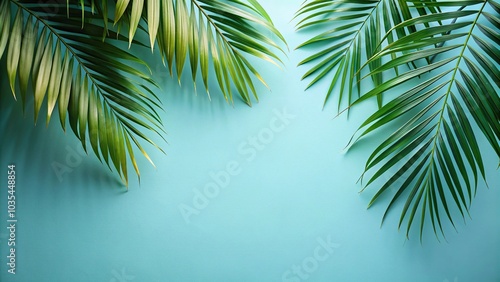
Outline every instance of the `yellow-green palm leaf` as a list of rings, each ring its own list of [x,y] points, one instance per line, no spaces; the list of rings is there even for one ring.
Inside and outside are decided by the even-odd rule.
[[[60,4],[42,4],[37,1],[2,1],[0,12],[1,31],[0,36],[0,56],[7,55],[7,73],[14,98],[20,94],[24,109],[27,102],[28,85],[32,85],[35,122],[37,122],[41,107],[45,105],[47,114],[46,121],[48,123],[57,107],[61,127],[65,130],[67,121],[75,135],[80,139],[84,149],[87,151],[87,142],[100,160],[116,169],[126,184],[128,180],[127,161],[131,161],[139,176],[139,172],[133,150],[132,143],[150,160],[141,143],[141,139],[159,148],[152,140],[143,133],[144,129],[154,132],[159,135],[163,132],[161,120],[156,111],[159,106],[159,101],[150,88],[156,86],[149,76],[138,70],[142,67],[147,72],[147,65],[140,59],[112,43],[113,39],[101,37],[108,32],[111,37],[128,40],[104,28],[102,13],[93,11],[95,5],[87,6]],[[11,10],[15,15],[12,19]]]
[[[254,0],[230,0],[226,1],[216,0],[119,0],[115,13],[115,23],[125,21],[129,27],[129,40],[131,40],[140,26],[141,17],[148,23],[147,29],[152,50],[156,40],[162,57],[170,72],[178,75],[179,83],[186,62],[189,62],[193,81],[196,85],[196,77],[200,71],[205,90],[209,92],[208,82],[211,65],[220,89],[226,100],[231,103],[233,102],[232,90],[234,87],[246,104],[251,105],[251,95],[258,101],[258,96],[252,79],[257,79],[267,86],[264,80],[259,73],[246,58],[245,54],[253,56],[279,66],[282,62],[276,52],[284,53],[285,40],[281,34],[274,26],[269,16],[258,2]],[[265,35],[270,34],[271,38]]]

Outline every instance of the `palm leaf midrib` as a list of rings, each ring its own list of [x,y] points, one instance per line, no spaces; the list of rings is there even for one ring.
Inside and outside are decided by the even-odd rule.
[[[461,62],[464,57],[474,30],[476,27],[478,22],[488,1],[485,1],[477,12],[474,21],[473,21],[461,48],[460,53],[456,58],[457,61],[453,69],[450,80],[448,82],[448,86],[445,92],[441,97],[444,97],[441,108],[439,111],[439,118],[437,119],[435,133],[431,138],[433,143],[431,148],[424,160],[428,160],[425,171],[422,172],[421,176],[425,175],[425,179],[422,179],[423,185],[421,186],[415,184],[410,194],[419,194],[418,198],[408,197],[399,221],[398,228],[400,228],[408,210],[414,200],[416,201],[411,212],[410,221],[412,220],[419,202],[423,199],[421,197],[424,191],[427,195],[433,186],[434,188],[433,175],[436,170],[435,163],[437,155],[438,140],[442,139],[442,125],[445,121],[444,115],[449,104],[450,95],[453,95],[452,88],[457,78],[457,74],[459,71]],[[411,225],[410,223],[407,228],[406,236],[408,237]],[[469,213],[469,207],[464,205],[465,210]],[[428,200],[426,196],[424,199],[424,206]],[[418,193],[419,187],[425,187],[419,192]],[[463,195],[459,194],[460,197],[464,202]],[[421,218],[421,224],[424,222]],[[420,234],[422,240],[422,231]],[[434,219],[432,215],[430,219]],[[432,202],[427,204],[432,205]]]
[[[457,57],[457,61],[450,79],[448,87],[444,95],[443,105],[439,112],[440,112],[439,117],[437,123],[436,133],[433,137],[433,145],[430,152],[430,164],[428,165],[427,172],[426,183],[429,183],[435,163],[436,151],[437,147],[437,143],[440,138],[442,129],[442,125],[445,120],[444,117],[444,113],[446,112],[449,101],[450,95],[453,95],[451,90],[456,79],[456,76],[460,68],[460,64],[463,58],[464,58],[464,54],[468,46],[469,41],[477,24],[478,20],[482,14],[482,12],[488,2],[486,0],[478,11],[476,16],[465,39],[459,55]],[[428,190],[430,186],[425,184],[426,190]],[[469,207],[465,206],[466,211],[468,212],[468,208]]]
[[[457,61],[452,74],[451,78],[450,78],[448,87],[444,95],[443,105],[441,109],[435,136],[434,137],[434,142],[432,150],[432,155],[434,156],[435,149],[438,136],[441,131],[441,126],[443,122],[444,118],[444,114],[446,110],[446,106],[448,105],[448,101],[449,97],[452,93],[451,89],[452,89],[454,82],[456,79],[457,72],[459,71],[461,61],[464,57],[465,50],[468,48],[468,43],[470,39],[477,24],[478,19],[482,14],[482,12],[487,2],[486,0],[482,6],[480,10],[478,10],[477,14],[465,39],[459,55],[457,57]]]

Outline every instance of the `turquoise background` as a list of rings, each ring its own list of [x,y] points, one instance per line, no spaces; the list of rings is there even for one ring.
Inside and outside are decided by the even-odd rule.
[[[52,120],[47,128],[42,121],[34,127],[32,113],[29,109],[24,118],[19,103],[14,103],[4,74],[1,75],[1,125],[0,243],[0,281],[340,281],[500,281],[500,176],[496,168],[499,161],[492,150],[483,150],[489,189],[481,182],[471,209],[472,220],[456,221],[458,233],[447,223],[445,227],[447,242],[438,243],[428,225],[421,245],[415,232],[407,241],[403,232],[397,232],[398,209],[391,213],[381,229],[380,220],[387,202],[382,202],[367,211],[366,207],[375,187],[360,194],[361,185],[356,183],[368,155],[376,139],[368,139],[346,155],[343,149],[359,124],[376,108],[373,100],[353,110],[348,118],[344,115],[334,119],[337,110],[333,104],[321,110],[327,84],[319,84],[306,92],[302,91],[308,83],[299,80],[306,69],[294,67],[308,54],[303,51],[290,51],[283,71],[263,62],[256,62],[272,92],[259,84],[260,102],[249,108],[236,98],[234,106],[228,105],[214,86],[210,101],[200,85],[196,96],[189,75],[183,76],[182,87],[171,76],[160,74],[159,54],[148,55],[149,50],[136,48],[148,59],[163,90],[159,91],[165,111],[161,113],[167,133],[168,144],[162,144],[167,156],[148,146],[156,169],[140,156],[141,180],[140,186],[131,169],[128,191],[120,183],[118,176],[100,163],[94,155],[80,156],[81,146],[71,132],[63,133],[57,119]],[[8,274],[6,266],[7,247],[6,168],[9,163],[15,163],[17,174],[17,275]],[[311,35],[295,32],[290,20],[303,0],[288,1],[261,1],[292,49]],[[229,165],[234,173],[213,198],[207,198],[201,209],[186,220],[181,211],[182,204],[192,206],[198,192],[215,183],[210,173],[221,174]],[[72,166],[72,171],[59,178],[52,167],[55,163]],[[276,122],[276,111],[291,114],[287,124]],[[251,138],[260,135],[265,144],[257,148],[250,146]],[[303,268],[303,279],[292,273],[294,264]],[[487,149],[487,142],[481,137],[480,142]],[[321,247],[329,240],[331,247]]]

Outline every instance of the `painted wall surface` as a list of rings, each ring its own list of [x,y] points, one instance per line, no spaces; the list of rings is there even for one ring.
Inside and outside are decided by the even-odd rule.
[[[161,114],[167,133],[164,155],[151,147],[147,147],[157,169],[140,156],[141,183],[131,174],[128,192],[120,183],[118,176],[99,162],[95,156],[82,154],[81,146],[71,132],[63,133],[56,119],[46,127],[42,122],[34,127],[32,112],[28,110],[23,118],[20,103],[14,103],[4,73],[1,82],[0,241],[1,281],[285,281],[433,281],[437,282],[500,281],[500,175],[496,168],[498,160],[493,151],[484,150],[489,189],[481,183],[471,209],[471,219],[455,221],[457,233],[449,223],[444,225],[448,241],[437,242],[429,225],[420,244],[416,231],[407,241],[403,232],[397,232],[399,209],[394,210],[380,229],[380,220],[387,202],[381,202],[367,211],[368,201],[374,193],[374,188],[358,194],[362,187],[357,181],[375,139],[368,139],[346,154],[343,149],[358,126],[376,106],[374,101],[363,104],[347,115],[334,118],[337,108],[332,104],[321,110],[327,84],[320,84],[305,92],[306,82],[299,81],[306,68],[295,67],[306,55],[306,51],[291,51],[285,59],[285,69],[280,70],[266,63],[256,62],[272,91],[259,85],[260,102],[249,108],[236,98],[234,106],[228,105],[217,90],[212,92],[210,102],[200,86],[196,95],[188,74],[180,87],[175,78],[160,73],[159,54],[151,55],[148,59],[163,89],[158,91],[165,109]],[[290,19],[303,0],[285,1],[261,1],[292,49],[311,35],[296,32]],[[16,275],[7,274],[9,225],[7,221],[7,165],[16,164],[16,217]],[[59,175],[53,168],[62,164],[71,169]],[[136,47],[133,52],[151,52]]]

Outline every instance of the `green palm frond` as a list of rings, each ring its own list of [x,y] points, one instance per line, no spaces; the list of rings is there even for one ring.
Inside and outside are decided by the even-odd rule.
[[[2,1],[0,9],[0,57],[5,53],[7,60],[7,74],[12,92],[15,98],[20,94],[24,109],[27,102],[26,93],[31,81],[33,92],[35,122],[37,121],[40,109],[45,103],[47,112],[46,121],[48,123],[57,105],[61,125],[65,131],[67,117],[72,131],[81,141],[83,148],[87,151],[87,140],[98,158],[110,167],[114,166],[124,182],[128,184],[127,163],[129,159],[139,177],[139,172],[133,150],[132,143],[136,146],[148,160],[151,160],[141,145],[141,139],[162,150],[141,131],[146,129],[159,135],[163,132],[161,120],[156,111],[159,106],[159,101],[150,88],[157,86],[152,79],[137,69],[148,69],[145,62],[120,48],[110,39],[103,40],[102,34],[127,40],[104,27],[102,15],[94,5],[86,5],[74,4],[58,3],[43,4],[35,0],[30,1]]]
[[[124,182],[128,183],[127,164],[130,160],[138,176],[139,171],[135,158],[132,143],[136,146],[148,160],[152,162],[141,144],[145,141],[161,150],[143,131],[152,131],[160,136],[164,132],[160,118],[156,111],[160,106],[159,100],[150,87],[159,87],[146,73],[151,71],[144,61],[124,50],[120,41],[147,46],[133,38],[138,30],[149,34],[151,50],[154,50],[156,39],[162,57],[172,74],[175,68],[179,80],[188,55],[194,84],[199,70],[208,93],[209,71],[211,64],[217,80],[227,102],[233,102],[231,90],[235,88],[247,104],[251,104],[250,94],[258,98],[252,78],[265,82],[244,55],[249,54],[278,65],[282,63],[275,51],[285,52],[272,38],[276,38],[286,46],[284,38],[275,28],[270,18],[256,0],[205,1],[157,0],[119,0],[115,1],[99,0],[53,1],[46,3],[35,0],[11,1],[0,2],[0,58],[7,52],[7,73],[14,99],[20,95],[24,110],[30,82],[33,87],[35,122],[43,105],[47,105],[47,124],[57,106],[62,127],[66,129],[66,119],[86,150],[88,140],[96,156],[110,167],[114,166]],[[120,31],[125,27],[129,30],[125,37]]]
[[[415,9],[435,8],[442,4],[443,12],[415,17],[393,27],[394,30],[415,26],[418,30],[383,47],[370,60],[379,60],[387,62],[370,71],[367,76],[391,72],[394,68],[402,70],[398,76],[388,79],[368,92],[355,103],[377,96],[391,89],[418,80],[420,84],[399,95],[371,116],[362,124],[359,138],[377,129],[392,126],[397,122],[405,122],[391,136],[377,147],[367,161],[364,171],[375,170],[365,187],[395,167],[399,167],[376,193],[369,205],[373,204],[386,191],[403,176],[408,177],[396,190],[384,216],[405,191],[408,195],[399,222],[400,226],[407,218],[407,236],[418,209],[420,212],[420,235],[422,236],[424,221],[429,216],[435,233],[439,230],[444,236],[441,220],[442,209],[453,225],[452,209],[456,208],[463,218],[468,213],[480,178],[485,180],[485,169],[476,135],[482,134],[500,159],[500,73],[499,69],[500,57],[500,4],[492,1],[409,1]],[[404,55],[401,50],[412,50]],[[390,57],[397,53],[396,60]],[[415,66],[407,69],[408,64]]]
[[[193,81],[196,86],[196,78],[199,69],[205,87],[208,94],[209,69],[211,64],[220,89],[228,102],[233,102],[232,90],[233,86],[246,104],[251,105],[251,94],[258,102],[258,98],[254,85],[252,77],[257,79],[267,86],[264,80],[259,73],[250,63],[244,55],[248,54],[280,66],[282,62],[276,51],[285,53],[282,46],[286,46],[285,39],[274,26],[269,16],[258,2],[254,0],[241,1],[237,0],[220,1],[216,0],[118,0],[115,13],[115,22],[120,23],[126,14],[125,22],[129,25],[129,37],[131,41],[139,26],[142,18],[148,23],[148,30],[152,51],[156,40],[163,59],[171,74],[176,73],[180,84],[180,79],[188,56]]]
[[[425,222],[429,221],[437,237],[444,235],[443,222],[444,216],[454,226],[454,213],[459,213],[463,219],[467,215],[480,180],[485,181],[485,165],[482,158],[484,147],[480,146],[477,135],[483,135],[500,159],[500,70],[500,3],[493,1],[310,1],[303,6],[297,16],[306,16],[298,25],[298,29],[326,26],[327,30],[298,47],[320,48],[318,52],[304,60],[301,64],[317,63],[303,78],[316,75],[308,87],[333,73],[326,100],[336,85],[340,85],[339,108],[345,91],[349,105],[344,111],[369,99],[378,98],[379,109],[362,124],[348,145],[353,145],[361,138],[381,130],[392,130],[392,134],[377,146],[367,160],[363,174],[372,173],[362,188],[382,182],[368,207],[382,199],[381,195],[389,195],[391,199],[383,216],[382,223],[388,212],[396,207],[395,202],[404,201],[399,227],[406,221],[406,236],[410,234],[411,226],[420,218],[420,239],[422,239]],[[357,86],[358,98],[354,97],[352,87]],[[383,104],[381,96],[391,98]],[[360,89],[360,84],[372,86]]]
[[[298,46],[297,49],[305,49],[311,47],[318,51],[301,61],[298,65],[314,65],[303,75],[302,79],[312,78],[306,89],[323,80],[331,80],[324,103],[328,101],[335,87],[340,84],[339,95],[337,99],[339,110],[344,99],[351,104],[361,92],[361,86],[358,82],[362,79],[360,71],[363,64],[379,50],[382,37],[395,25],[399,24],[410,17],[410,11],[405,1],[385,0],[365,0],[357,1],[335,0],[315,0],[304,3],[294,18],[300,19],[297,24],[297,30],[313,29],[318,34]],[[408,30],[402,28],[388,34],[386,40],[390,43],[414,30],[413,26],[408,26]],[[372,59],[368,65],[371,70],[379,67],[382,62],[378,59]],[[376,86],[382,83],[382,76],[378,73],[374,73],[371,77]],[[379,105],[383,102],[380,95],[378,99]],[[424,9],[421,13],[426,13]]]

